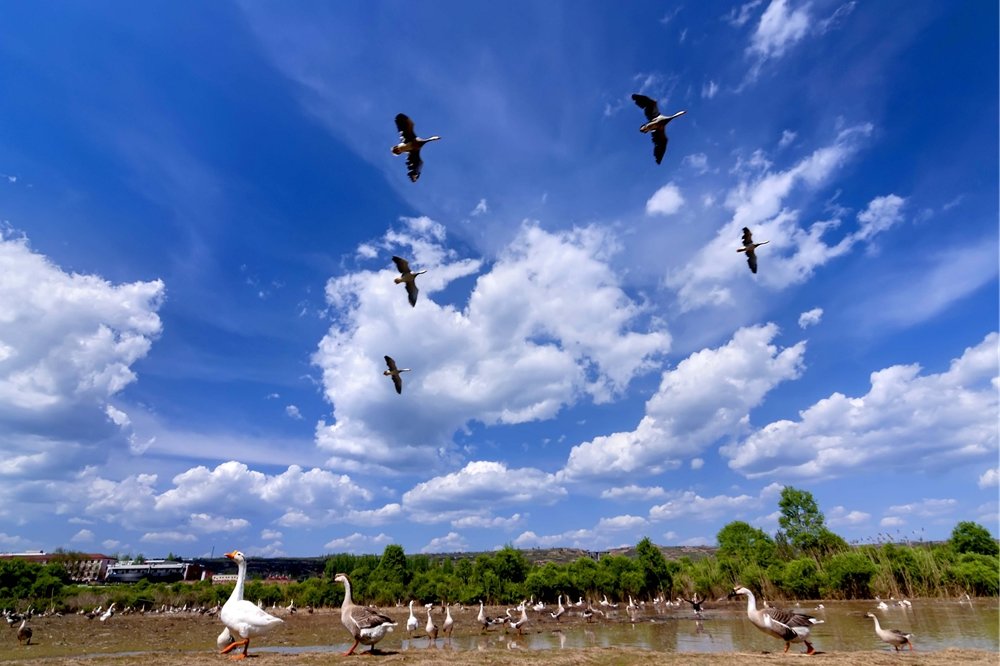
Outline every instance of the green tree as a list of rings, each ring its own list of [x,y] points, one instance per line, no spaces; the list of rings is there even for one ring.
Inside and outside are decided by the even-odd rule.
[[[765,532],[742,521],[733,521],[724,526],[717,535],[718,550],[716,555],[721,559],[729,559],[741,563],[753,563],[763,567],[768,566],[774,558],[775,552],[775,542]]]
[[[867,556],[854,551],[836,554],[826,562],[826,570],[828,585],[825,593],[830,596],[848,598],[871,598],[871,582],[877,570],[873,562]]]
[[[848,544],[840,537],[829,530],[825,525],[825,519],[814,498],[810,492],[789,486],[784,486],[779,501],[780,516],[779,521],[780,528],[779,539],[786,539],[795,551],[815,556],[826,555],[848,549]]]
[[[979,524],[971,521],[962,521],[957,524],[953,530],[949,543],[958,554],[973,553],[985,555],[997,555],[1000,551],[997,542],[986,528]]]
[[[663,591],[669,593],[673,586],[673,577],[661,550],[656,546],[652,542],[648,537],[644,537],[636,546],[636,559],[642,575],[642,582],[637,594],[649,599],[655,598]]]

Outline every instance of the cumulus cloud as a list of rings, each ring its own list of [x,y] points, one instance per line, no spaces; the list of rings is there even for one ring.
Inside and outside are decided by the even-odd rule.
[[[431,539],[421,550],[422,553],[466,552],[469,549],[468,543],[462,536],[455,532],[449,532],[446,536]]]
[[[653,194],[646,204],[646,213],[649,215],[662,215],[667,216],[675,214],[684,205],[684,199],[679,188],[672,182],[663,186]]]
[[[752,281],[773,289],[781,289],[807,280],[818,267],[848,252],[858,243],[868,242],[900,220],[898,212],[904,201],[895,195],[876,197],[858,217],[859,227],[832,246],[823,241],[824,233],[840,225],[838,219],[816,222],[805,228],[799,226],[799,212],[785,207],[784,202],[798,187],[817,188],[858,151],[872,131],[871,124],[861,124],[840,131],[832,144],[816,150],[785,171],[772,171],[770,162],[758,155],[737,164],[738,184],[727,194],[725,206],[734,212],[731,220],[720,228],[715,237],[693,255],[691,261],[668,274],[667,284],[677,290],[683,310],[687,310],[712,304],[721,305],[734,303],[733,289],[747,289]],[[766,262],[767,270],[762,270],[751,280],[745,264],[734,251],[739,244],[743,227],[750,227],[756,241],[771,241],[759,253],[759,262]]]
[[[189,543],[197,540],[195,536],[189,532],[175,531],[160,531],[156,532],[148,532],[142,535],[139,541],[150,543]]]
[[[297,420],[301,420],[303,418],[301,413],[298,407],[294,404],[290,404],[285,407],[285,411],[286,415],[293,419]]]
[[[772,388],[783,381],[799,377],[805,346],[804,342],[782,349],[772,343],[779,330],[774,324],[738,329],[730,341],[718,348],[701,350],[680,362],[676,368],[663,373],[659,389],[646,403],[645,414],[634,430],[603,436],[573,447],[560,477],[568,480],[589,477],[616,476],[620,474],[654,474],[678,467],[683,457],[695,456],[721,439],[742,434],[749,428],[749,411],[760,403]]]
[[[649,511],[649,520],[657,522],[675,520],[696,516],[701,520],[709,520],[725,516],[739,516],[761,508],[765,501],[773,500],[781,491],[782,485],[775,483],[767,486],[756,496],[745,494],[736,496],[718,495],[710,497],[703,497],[692,491],[677,493],[665,503],[651,507]]]
[[[195,513],[190,516],[188,523],[190,528],[195,531],[207,533],[218,532],[232,532],[244,529],[251,524],[248,520],[241,518],[227,518],[206,513]]]
[[[125,427],[127,442],[128,417],[118,408],[109,409],[108,400],[137,379],[131,365],[146,356],[162,328],[157,312],[163,300],[164,286],[160,281],[112,284],[98,276],[66,272],[29,247],[27,240],[0,228],[0,434],[6,454],[0,476],[36,478],[45,470],[77,470],[94,457],[109,454],[108,441]]]
[[[88,529],[80,529],[73,537],[69,538],[72,543],[89,543],[93,541],[95,537],[95,533]]]
[[[939,374],[923,374],[919,365],[897,365],[872,373],[870,391],[861,397],[849,397],[837,392],[800,412],[798,420],[781,420],[770,423],[742,441],[721,448],[731,468],[751,477],[779,475],[783,478],[823,478],[841,475],[857,469],[884,468],[934,471],[947,467],[996,457],[998,445],[996,421],[998,410],[998,336],[995,332],[951,362],[949,369]]]
[[[486,529],[502,529],[506,530],[515,528],[524,522],[524,518],[518,513],[516,513],[506,518],[498,516],[478,515],[469,515],[451,521],[451,525],[457,529],[473,528]]]
[[[978,478],[978,486],[981,488],[988,488],[1000,485],[1000,472],[998,472],[998,468],[989,468]]]
[[[645,311],[625,294],[608,262],[617,242],[606,232],[594,227],[551,233],[531,224],[524,226],[489,270],[479,276],[463,310],[434,303],[434,295],[453,280],[479,271],[479,261],[461,260],[443,246],[444,229],[425,218],[404,220],[405,229],[388,233],[384,241],[388,247],[409,246],[412,266],[430,269],[420,277],[421,301],[416,308],[410,307],[400,286],[393,284],[394,269],[389,267],[377,272],[361,271],[330,280],[326,293],[335,321],[312,360],[322,369],[326,397],[333,406],[335,423],[318,425],[316,443],[332,456],[329,465],[348,470],[395,472],[453,465],[451,436],[473,420],[487,425],[522,423],[554,417],[563,408],[586,396],[601,403],[619,395],[635,375],[650,369],[653,356],[668,349],[671,337],[663,330],[645,333],[631,330]],[[404,367],[409,367],[402,396],[396,395],[382,374],[384,354],[389,353]],[[412,335],[420,330],[434,330],[434,336]]]
[[[905,520],[897,516],[887,516],[882,518],[879,523],[881,527],[899,527],[905,525]]]
[[[601,518],[598,523],[596,529],[606,531],[614,531],[633,530],[645,527],[649,522],[641,516],[625,515],[606,518]]]
[[[805,312],[801,313],[798,320],[799,327],[803,329],[816,325],[820,322],[823,314],[823,309],[817,307]]]
[[[854,526],[866,523],[871,519],[871,514],[858,510],[849,510],[842,506],[836,506],[826,514],[827,523],[832,527]]]
[[[393,542],[393,539],[384,533],[372,536],[355,532],[349,536],[335,538],[324,544],[324,548],[331,552],[345,552],[357,554],[362,553],[369,553],[381,549],[386,545]]]
[[[653,499],[665,496],[667,491],[660,487],[644,487],[631,484],[623,486],[616,486],[602,491],[600,497],[603,499],[607,499],[628,501]]]

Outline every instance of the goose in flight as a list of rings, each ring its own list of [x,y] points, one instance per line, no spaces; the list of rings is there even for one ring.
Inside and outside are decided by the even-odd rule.
[[[755,251],[757,247],[767,243],[770,241],[765,241],[758,243],[754,243],[752,239],[752,233],[748,227],[743,227],[743,233],[742,237],[743,247],[737,248],[736,252],[746,252],[748,264],[752,273],[757,274],[757,263]]]
[[[641,94],[632,94],[631,97],[634,101],[644,112],[648,122],[640,126],[640,133],[651,133],[654,149],[655,163],[660,164],[667,148],[668,139],[665,129],[667,124],[672,120],[686,113],[685,109],[670,116],[665,116],[660,113],[656,100]]]
[[[430,141],[440,140],[440,136],[433,136],[426,138],[416,137],[412,119],[401,113],[396,115],[395,122],[400,135],[400,142],[390,149],[395,156],[407,152],[407,161],[408,175],[412,182],[416,182],[420,176],[423,162],[420,156],[421,148]]]
[[[383,374],[391,377],[397,394],[401,394],[402,390],[402,381],[400,374],[403,372],[412,371],[408,368],[398,368],[393,358],[387,355],[384,358],[388,368]]]
[[[397,256],[393,256],[392,259],[401,275],[393,280],[395,284],[403,283],[407,292],[409,303],[415,307],[417,300],[419,291],[415,282],[417,276],[426,273],[426,269],[412,273],[407,260]]]
[[[815,650],[809,639],[811,625],[824,622],[811,616],[786,610],[771,608],[757,609],[753,593],[747,588],[737,586],[729,596],[744,595],[748,597],[747,614],[751,622],[761,631],[786,642],[785,650],[786,654],[792,642],[803,642],[807,648],[806,654],[814,654]]]

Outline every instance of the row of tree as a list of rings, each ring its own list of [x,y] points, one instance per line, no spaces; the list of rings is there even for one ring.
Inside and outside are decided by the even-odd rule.
[[[786,486],[779,502],[779,531],[773,536],[742,521],[730,522],[719,531],[714,556],[670,560],[646,537],[636,545],[634,556],[606,555],[598,560],[584,556],[571,562],[532,564],[523,552],[507,546],[495,552],[466,557],[407,556],[400,545],[388,545],[381,556],[340,554],[327,558],[324,576],[287,584],[249,580],[244,597],[267,605],[336,606],[343,600],[343,587],[332,580],[336,573],[349,573],[356,598],[380,605],[403,603],[410,599],[459,603],[513,604],[531,597],[553,602],[560,593],[570,600],[608,598],[612,600],[670,598],[697,593],[706,598],[725,596],[738,582],[774,599],[790,599],[954,596],[959,594],[996,595],[1000,592],[1000,548],[987,529],[973,522],[958,522],[947,542],[934,544],[886,542],[852,546],[830,530],[810,493]],[[55,563],[43,566],[20,560],[0,561],[0,607],[85,608],[114,601],[119,607],[158,608],[163,605],[210,607],[224,602],[233,586],[193,583],[117,585],[99,588],[72,586],[64,568]]]

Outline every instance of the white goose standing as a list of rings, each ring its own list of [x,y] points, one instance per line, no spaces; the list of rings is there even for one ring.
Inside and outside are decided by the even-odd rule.
[[[359,643],[370,646],[369,653],[375,654],[375,644],[384,638],[386,634],[392,631],[396,624],[392,619],[384,615],[374,608],[359,606],[353,603],[351,592],[351,586],[348,576],[339,572],[333,579],[337,582],[341,582],[345,587],[345,594],[341,611],[341,617],[342,623],[356,640],[352,646],[343,656],[351,655]]]
[[[747,614],[752,623],[760,630],[770,635],[784,640],[786,644],[784,652],[788,652],[791,642],[803,642],[807,648],[806,654],[812,654],[816,651],[809,640],[810,626],[824,622],[804,614],[773,608],[757,609],[753,593],[745,587],[737,586],[733,591],[732,595],[744,595],[748,597]]]
[[[243,646],[242,653],[232,658],[239,659],[246,658],[250,638],[269,632],[279,625],[283,624],[282,620],[269,614],[243,598],[243,594],[247,568],[245,556],[242,552],[235,550],[224,555],[238,564],[238,575],[236,584],[231,595],[220,611],[219,616],[225,626],[230,630],[231,636],[239,636],[244,640],[232,642],[220,651],[223,655],[238,647]]]
[[[914,635],[905,633],[897,629],[881,629],[877,616],[870,612],[865,615],[874,620],[875,631],[878,637],[883,641],[893,646],[897,652],[901,646],[908,645],[911,651],[914,649],[911,640]]]
[[[413,606],[414,600],[411,599],[409,603],[409,616],[406,624],[406,628],[408,636],[412,635],[412,632],[416,630],[419,625],[417,617],[413,614]]]

